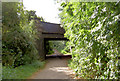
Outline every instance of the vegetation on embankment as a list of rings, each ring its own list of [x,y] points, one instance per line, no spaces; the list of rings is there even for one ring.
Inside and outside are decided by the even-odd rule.
[[[53,48],[54,49],[55,49],[61,53],[63,54],[68,53],[69,50],[67,49],[66,44],[67,41],[63,40],[62,41],[60,40],[55,40],[57,41],[54,40],[52,41],[47,41],[46,44],[46,49],[47,53],[45,54],[53,54],[54,52]],[[66,51],[67,51],[67,52],[66,53]]]
[[[39,32],[38,34],[37,28],[35,23],[37,22],[36,18],[41,21],[44,19],[36,16],[35,11],[30,10],[32,11],[24,10],[24,8],[23,3],[13,2],[3,2],[2,5],[2,57],[3,73],[2,71],[3,77],[1,78],[6,79],[18,79],[25,78],[29,76],[38,69],[44,65],[44,62],[40,62],[40,57],[38,53],[36,41],[39,39],[38,36]]]
[[[43,67],[45,63],[45,62],[36,61],[31,64],[28,64],[14,68],[13,67],[9,67],[3,66],[2,69],[2,79],[26,79],[31,76],[32,76],[32,74],[42,68],[43,68]]]
[[[72,55],[72,60],[70,66],[74,71],[75,72],[77,77],[79,78],[88,79],[120,79],[119,73],[119,69],[120,65],[119,66],[120,56],[120,13],[119,8],[120,10],[120,1],[111,3],[105,2],[75,2],[72,0],[70,0],[68,3],[67,0],[61,3],[61,13],[60,13],[62,28],[63,26],[66,32],[65,35],[69,40],[67,46],[70,47],[71,45],[72,49],[71,51]]]

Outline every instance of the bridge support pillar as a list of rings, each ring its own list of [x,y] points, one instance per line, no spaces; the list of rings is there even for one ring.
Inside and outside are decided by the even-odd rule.
[[[40,60],[45,60],[45,51],[44,42],[44,38],[41,38],[37,40],[38,51],[40,56]]]

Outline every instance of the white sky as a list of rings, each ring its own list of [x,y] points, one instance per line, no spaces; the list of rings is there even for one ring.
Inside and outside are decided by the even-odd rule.
[[[25,6],[26,10],[35,10],[37,15],[41,17],[42,16],[45,20],[46,22],[57,23],[59,24],[60,23],[60,19],[58,18],[59,10],[58,11],[59,4],[58,3],[56,4],[54,0],[23,0],[24,8]]]

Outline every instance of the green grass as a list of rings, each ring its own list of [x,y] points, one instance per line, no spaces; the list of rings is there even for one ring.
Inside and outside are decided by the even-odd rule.
[[[41,68],[43,68],[43,67],[45,63],[45,62],[36,61],[31,64],[29,64],[17,67],[16,68],[8,67],[3,66],[2,69],[2,79],[26,79],[32,75],[33,73],[37,71]]]

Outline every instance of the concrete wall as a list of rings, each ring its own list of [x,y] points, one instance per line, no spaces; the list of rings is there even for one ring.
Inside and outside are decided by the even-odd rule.
[[[42,33],[40,34],[39,35],[39,39],[37,41],[37,47],[39,52],[40,58],[41,60],[45,60],[46,54],[46,50],[45,46],[46,44],[45,45],[46,41],[48,41],[53,39],[54,40],[66,40],[68,39],[64,38],[64,35],[56,35],[58,34],[53,35],[49,34],[43,35]],[[45,36],[45,37],[44,38],[44,36]]]
[[[40,57],[40,60],[45,60],[45,52],[44,48],[45,50],[44,45],[44,38],[41,38],[37,40],[37,46]]]
[[[44,22],[37,22],[36,20],[36,26],[39,33],[38,34],[38,38],[36,42],[37,43],[37,47],[40,57],[41,60],[45,60],[46,54],[46,50],[45,46],[46,44],[45,43],[47,42],[44,42],[50,40],[48,39],[60,40],[58,39],[62,40],[61,39],[65,40],[67,38],[64,38],[64,32],[65,30],[64,29],[59,26],[61,25],[55,24]],[[46,29],[47,32],[45,32]]]

